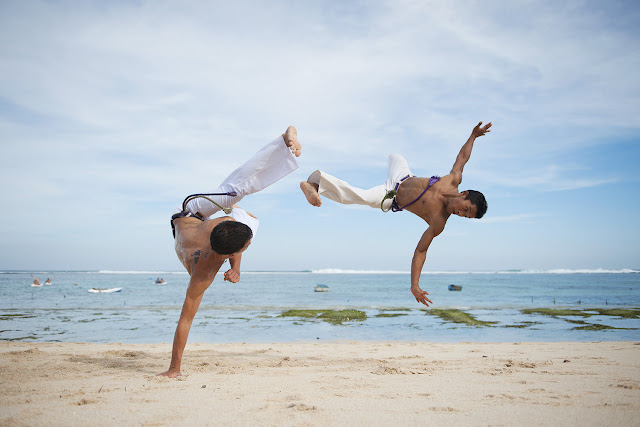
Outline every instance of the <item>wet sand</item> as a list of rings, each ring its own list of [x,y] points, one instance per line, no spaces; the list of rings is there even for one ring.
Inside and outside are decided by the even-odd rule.
[[[188,344],[183,361],[183,378],[172,380],[154,375],[168,368],[171,344],[0,343],[0,426],[55,425],[301,425],[309,426],[345,425],[640,425],[640,342],[554,343],[486,343],[433,344],[421,342],[343,342],[244,344]]]

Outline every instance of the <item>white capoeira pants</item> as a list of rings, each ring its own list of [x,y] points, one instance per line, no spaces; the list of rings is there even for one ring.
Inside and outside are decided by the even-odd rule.
[[[381,203],[387,193],[392,190],[396,190],[400,182],[405,178],[414,176],[410,170],[406,159],[398,154],[391,154],[388,159],[388,164],[387,179],[385,183],[369,189],[363,189],[355,187],[325,172],[318,170],[312,173],[307,181],[319,185],[318,193],[322,196],[341,204],[355,204],[366,205],[375,208],[381,208]],[[392,199],[387,199],[384,206],[385,210],[391,207]]]
[[[295,157],[285,143],[284,138],[280,136],[265,146],[246,162],[235,170],[224,180],[220,186],[209,191],[206,193],[219,193],[236,192],[237,196],[207,196],[222,206],[228,208],[239,202],[244,196],[261,191],[297,169],[298,165]],[[186,210],[192,214],[198,214],[205,218],[209,217],[221,211],[220,207],[203,198],[196,198],[187,203]],[[230,216],[239,221],[247,224],[255,233],[258,223],[257,219],[250,216],[242,209],[234,208]],[[184,211],[181,204],[175,213]]]

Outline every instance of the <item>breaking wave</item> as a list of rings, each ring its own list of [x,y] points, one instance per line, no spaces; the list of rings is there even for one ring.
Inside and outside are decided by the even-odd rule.
[[[600,268],[596,269],[573,269],[523,270],[518,269],[510,270],[478,271],[422,271],[421,275],[458,274],[621,274],[640,273],[640,270],[630,269],[605,269]],[[355,270],[324,268],[310,271],[315,274],[410,274],[410,271],[376,270]]]

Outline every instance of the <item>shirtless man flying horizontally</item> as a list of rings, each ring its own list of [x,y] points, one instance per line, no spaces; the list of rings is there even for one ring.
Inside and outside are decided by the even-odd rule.
[[[357,188],[322,171],[317,170],[310,175],[307,181],[299,183],[308,202],[314,206],[321,206],[321,196],[343,204],[360,204],[395,212],[406,210],[423,219],[429,226],[422,236],[414,252],[411,265],[411,291],[418,302],[428,306],[432,301],[426,296],[430,294],[419,287],[419,280],[429,246],[434,238],[442,233],[449,217],[453,215],[470,218],[481,218],[486,212],[487,204],[483,194],[474,190],[459,192],[458,187],[462,180],[463,169],[470,157],[475,139],[490,132],[491,122],[483,127],[481,121],[473,130],[469,138],[460,151],[450,173],[443,177],[422,178],[413,176],[410,171],[406,160],[398,154],[389,155],[387,181],[382,185],[365,190]]]
[[[187,197],[172,217],[171,222],[175,239],[175,249],[178,257],[190,276],[185,299],[174,337],[172,355],[169,369],[160,375],[174,378],[181,375],[181,361],[190,328],[205,291],[211,284],[225,261],[229,260],[229,268],[224,274],[224,280],[236,283],[240,280],[240,266],[242,254],[248,247],[255,236],[259,222],[256,217],[240,208],[236,203],[246,195],[258,192],[277,181],[298,168],[295,158],[300,156],[301,148],[295,127],[290,126],[284,134],[268,144],[241,166],[231,173],[220,186],[211,193],[194,194]],[[208,217],[222,210],[228,215],[213,219]]]

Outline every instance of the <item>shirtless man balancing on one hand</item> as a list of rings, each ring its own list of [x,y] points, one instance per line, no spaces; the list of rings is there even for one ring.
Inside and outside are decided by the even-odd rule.
[[[294,155],[299,158],[301,151],[301,146],[297,138],[296,129],[291,125],[284,134],[265,146],[249,160],[233,172],[213,193],[195,194],[187,197],[171,221],[175,239],[175,249],[178,257],[190,275],[190,279],[183,306],[174,337],[171,362],[168,370],[160,375],[174,378],[181,375],[181,361],[190,328],[205,291],[211,284],[224,262],[228,259],[230,268],[224,274],[224,280],[236,283],[240,280],[240,266],[242,254],[248,247],[255,236],[259,222],[256,217],[235,205],[246,195],[258,192],[277,181],[298,168]],[[221,210],[230,215],[213,219],[207,218]]]
[[[382,209],[384,211],[392,210],[396,212],[406,210],[423,219],[429,226],[422,236],[414,252],[411,267],[411,291],[418,302],[429,306],[432,301],[426,296],[430,294],[419,287],[419,280],[426,257],[427,250],[435,237],[442,233],[451,214],[469,218],[481,218],[486,212],[487,204],[483,194],[474,190],[459,192],[458,187],[462,180],[463,169],[470,157],[475,139],[490,132],[491,122],[483,127],[481,121],[473,130],[469,138],[460,151],[450,173],[443,177],[420,178],[412,175],[405,159],[397,154],[389,155],[388,170],[388,178],[385,184],[365,190],[355,187],[324,172],[317,170],[310,175],[307,181],[299,183],[308,202],[314,206],[321,206],[321,196],[343,204],[360,204]]]

